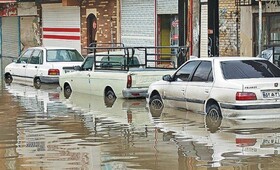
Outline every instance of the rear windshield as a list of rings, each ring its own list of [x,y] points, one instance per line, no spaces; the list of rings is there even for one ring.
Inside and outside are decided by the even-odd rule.
[[[238,60],[234,61],[225,61],[221,62],[221,66],[223,74],[225,79],[238,79],[257,78],[263,78],[276,77],[280,77],[280,69],[268,61],[264,60]]]
[[[65,49],[54,49],[50,50],[47,50],[47,61],[52,62],[77,62],[82,61],[85,59],[81,55],[77,50]]]

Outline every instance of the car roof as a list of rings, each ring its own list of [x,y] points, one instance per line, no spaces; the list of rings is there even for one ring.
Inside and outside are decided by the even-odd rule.
[[[190,60],[197,60],[212,61],[227,61],[242,60],[266,60],[262,58],[250,57],[240,57],[236,56],[238,57],[213,57],[199,58],[195,58]]]
[[[63,49],[76,50],[75,48],[67,47],[58,47],[46,46],[48,47],[42,46],[38,46],[40,47],[30,47],[27,49],[41,49],[50,50]]]

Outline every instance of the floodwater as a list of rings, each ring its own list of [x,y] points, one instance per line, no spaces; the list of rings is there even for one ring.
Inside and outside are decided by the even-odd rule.
[[[145,100],[124,100],[118,99],[112,103],[106,103],[102,97],[78,93],[73,93],[67,100],[56,85],[45,85],[39,90],[32,87],[14,83],[6,85],[1,76],[0,94],[0,169],[26,169],[30,170],[47,169],[120,170],[130,169],[153,170],[188,170],[225,169],[238,170],[242,169],[251,170],[280,169],[280,120],[229,120],[225,119],[221,120],[210,119],[202,115],[182,110],[167,108],[156,110],[148,107]]]

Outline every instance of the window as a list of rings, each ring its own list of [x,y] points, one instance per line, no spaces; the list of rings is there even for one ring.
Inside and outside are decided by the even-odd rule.
[[[183,66],[182,68],[175,73],[174,78],[175,81],[188,81],[189,77],[193,72],[201,61],[191,61],[187,63]]]
[[[213,81],[212,70],[211,62],[209,61],[203,61],[198,67],[195,72],[193,76],[191,81],[205,82],[209,81]]]
[[[280,17],[279,13],[275,13],[269,14],[265,13],[263,14],[262,27],[263,32],[262,35],[262,44],[265,46],[267,45],[280,44]],[[259,19],[258,14],[255,14],[254,17],[254,38],[254,43],[252,44],[255,44],[254,49],[254,53],[255,57],[258,53],[258,49],[259,25]],[[266,49],[268,47],[263,47],[262,50]]]
[[[72,62],[83,61],[84,59],[77,50],[63,49],[54,49],[52,50],[47,50],[47,61],[52,62]]]
[[[221,62],[221,66],[223,73],[225,79],[237,79],[256,78],[263,78],[276,77],[280,77],[280,69],[268,61],[266,60],[243,60],[239,61],[227,61]]]
[[[87,57],[81,68],[81,70],[92,70],[93,66],[94,58],[92,57]]]
[[[42,64],[42,50],[34,50],[34,52],[33,52],[31,57],[30,60],[30,64]]]
[[[33,51],[33,49],[29,49],[27,50],[23,53],[22,54],[18,60],[17,59],[17,63],[28,63],[29,58],[30,58]]]

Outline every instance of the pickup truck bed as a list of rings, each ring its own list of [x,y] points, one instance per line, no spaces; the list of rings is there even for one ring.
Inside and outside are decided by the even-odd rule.
[[[144,63],[140,61],[139,56],[134,55],[130,56],[126,54],[130,52],[115,51],[113,52],[105,52],[89,54],[85,60],[83,64],[74,71],[67,73],[60,77],[59,82],[66,95],[66,96],[70,96],[72,91],[91,94],[101,96],[105,96],[109,100],[113,100],[116,98],[142,98],[146,97],[148,88],[151,83],[158,80],[162,79],[162,75],[170,74],[172,75],[175,71],[175,67],[169,68],[157,67],[155,66],[159,63],[158,59],[155,65],[155,60],[148,60],[146,54]],[[119,57],[119,60],[115,59]]]

